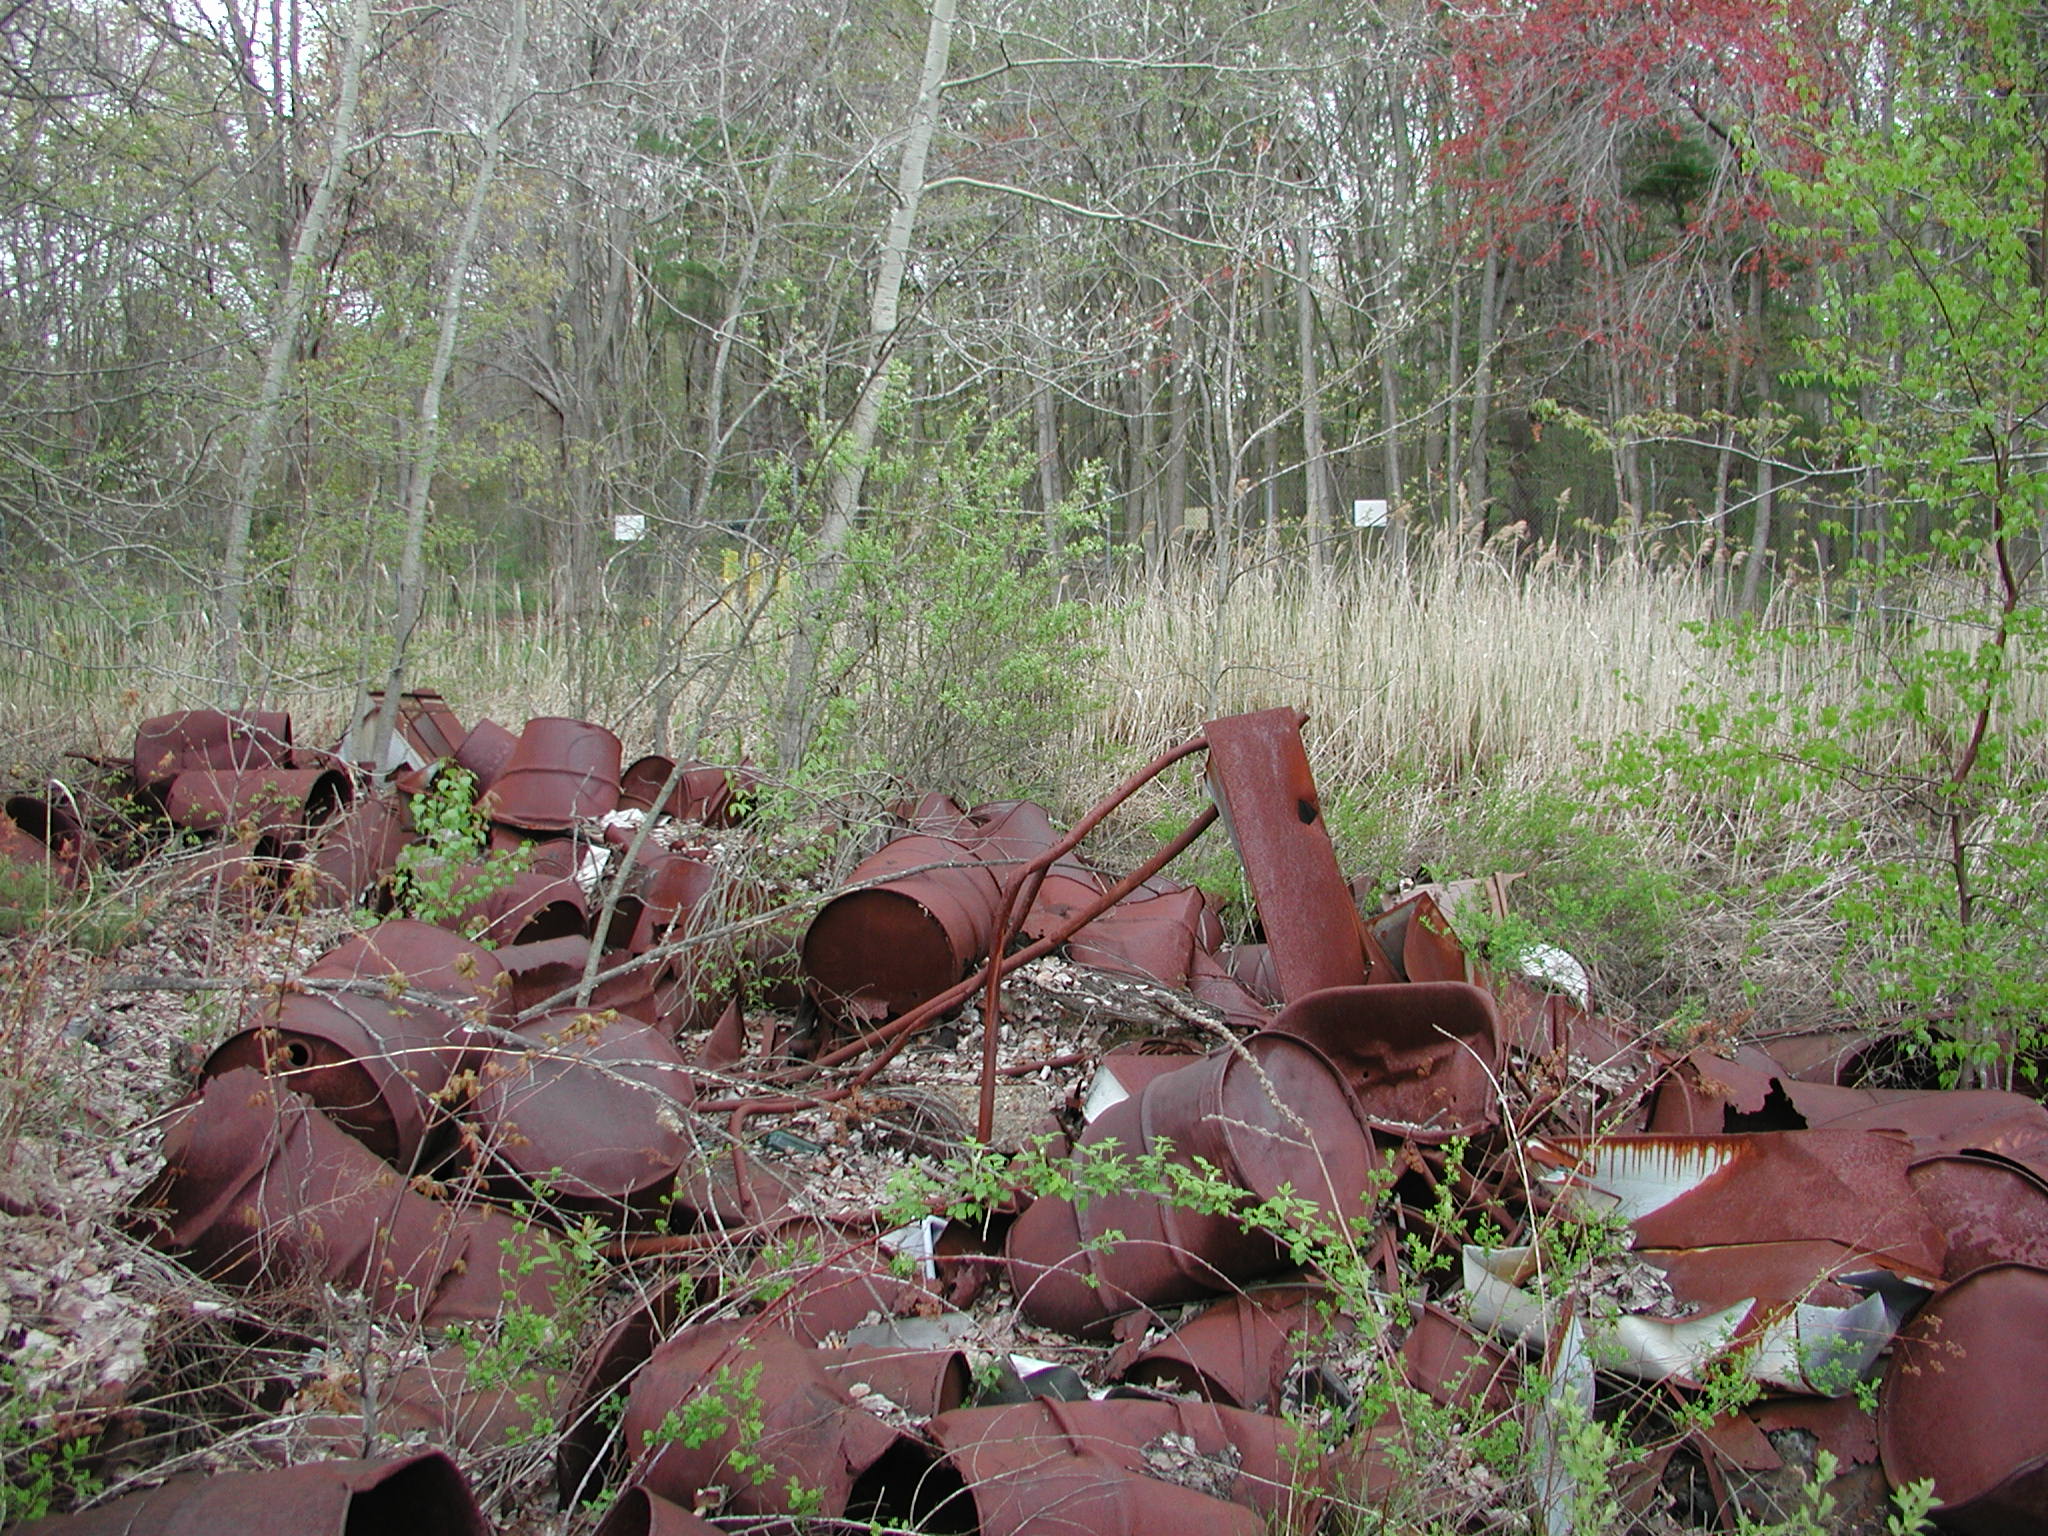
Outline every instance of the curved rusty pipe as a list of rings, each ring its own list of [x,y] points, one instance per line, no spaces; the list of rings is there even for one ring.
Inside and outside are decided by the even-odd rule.
[[[973,995],[993,975],[994,979],[1058,948],[1082,928],[1143,884],[1180,854],[1218,818],[1218,809],[1212,804],[1197,814],[1184,829],[1141,865],[1051,933],[1014,954],[993,959],[983,969],[899,1018],[886,1028],[817,1059],[812,1070],[839,1066],[873,1046],[880,1049],[849,1084],[808,1094],[721,1099],[695,1105],[701,1113],[731,1113],[733,1130],[754,1114],[790,1113],[841,1100],[871,1081],[914,1033],[955,1005]],[[986,1141],[985,1130],[977,1138]]]
[[[1021,951],[1000,965],[992,961],[989,968],[987,1000],[984,1007],[984,1048],[975,1139],[986,1145],[992,1135],[1000,1017],[999,986],[1001,974],[1058,947],[1089,923],[1130,894],[1179,855],[1219,818],[1219,809],[1213,803],[1198,813],[1185,828],[1136,870],[1052,934]]]
[[[991,954],[999,954],[1010,936],[1010,918],[1018,906],[1027,912],[1046,873],[1056,861],[1074,850],[1096,826],[1146,783],[1177,762],[1208,748],[1207,737],[1197,736],[1161,754],[1136,771],[1087,812],[1054,846],[1023,864],[1017,882],[1003,884],[1003,902],[997,911]]]
[[[991,957],[1002,955],[1010,942],[1019,912],[1027,913],[1052,864],[1078,847],[1087,834],[1142,786],[1175,763],[1208,748],[1206,737],[1199,735],[1157,756],[1133,774],[1088,812],[1052,848],[1028,861],[1015,883],[1005,882],[991,941]],[[1000,969],[990,966],[983,1006],[984,1044],[976,1132],[976,1140],[986,1145],[992,1134],[1000,1016]],[[1165,866],[1214,820],[1214,805],[1174,842],[1164,858],[1148,864],[1152,873]]]
[[[917,1030],[986,983],[992,988],[998,986],[1002,976],[1030,961],[1051,953],[1087,924],[1124,899],[1174,859],[1217,819],[1219,812],[1213,804],[1201,811],[1184,829],[1143,864],[1048,935],[1013,954],[993,957],[981,971],[895,1023],[876,1055],[856,1076],[849,1087],[859,1088],[871,1081]],[[992,1081],[985,1076],[980,1121],[992,1116]],[[985,1033],[992,1038],[1000,1016],[984,1018]],[[990,1127],[978,1124],[977,1139],[986,1143]],[[984,1045],[984,1062],[988,1063],[992,1051]],[[830,1057],[819,1064],[835,1064]]]

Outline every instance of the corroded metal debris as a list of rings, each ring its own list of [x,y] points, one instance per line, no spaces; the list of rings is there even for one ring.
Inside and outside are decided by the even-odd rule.
[[[1974,1536],[2015,1536],[2048,1528],[2048,1317],[2048,1270],[2004,1263],[1977,1270],[1928,1304],[1905,1330],[1885,1375],[1877,1420],[1884,1470],[1895,1483],[1931,1477],[1940,1504],[1935,1512],[1945,1527]]]
[[[1889,1482],[1932,1477],[1945,1527],[1990,1536],[2048,1525],[2038,1341],[2048,1329],[2048,1109],[2024,1095],[1863,1087],[1864,1039],[1836,1031],[1715,1050],[1667,1051],[1600,1016],[1587,970],[1563,952],[1468,953],[1456,923],[1476,900],[1504,912],[1509,877],[1400,892],[1383,904],[1341,875],[1293,710],[1222,719],[1158,758],[1063,832],[1032,802],[905,801],[843,886],[807,903],[736,865],[758,772],[642,756],[592,721],[461,724],[438,694],[401,700],[398,749],[372,765],[368,710],[334,753],[295,747],[289,717],[193,711],[145,722],[124,764],[128,791],[234,862],[269,868],[273,897],[384,914],[251,1005],[166,1128],[163,1169],[136,1213],[152,1242],[214,1280],[263,1290],[321,1284],[387,1322],[424,1327],[559,1315],[567,1251],[636,1288],[624,1314],[590,1318],[575,1366],[478,1377],[464,1348],[419,1349],[368,1403],[329,1414],[307,1445],[411,1433],[471,1455],[554,1422],[563,1499],[615,1495],[605,1533],[703,1532],[739,1521],[919,1521],[960,1533],[1305,1531],[1346,1502],[1475,1531],[1532,1508],[1569,1530],[1570,1470],[1551,1458],[1514,1488],[1475,1446],[1502,1425],[1536,1462],[1583,1411],[1719,1401],[1722,1412],[1670,1418],[1615,1490],[1628,1510],[1728,1523],[1757,1513],[1827,1448],[1843,1509],[1879,1511]],[[919,1153],[963,1151],[971,1111],[887,1072],[911,1042],[943,1027],[981,1053],[976,1191],[881,1215],[834,1186],[829,1150],[774,1125],[794,1112],[854,1134],[885,1121]],[[407,1529],[359,1514],[402,1486],[443,1531],[484,1529],[450,1462],[432,1456],[215,1481],[206,1529],[305,1504],[291,1529]],[[445,870],[446,927],[387,914],[418,795],[452,762],[473,774],[493,871]],[[1080,841],[1152,776],[1202,753],[1214,808],[1124,876],[1089,863]],[[95,857],[94,830],[56,787],[6,802],[0,856],[71,879]],[[1230,945],[1215,903],[1162,871],[1219,818],[1249,877],[1256,929]],[[1092,1010],[1089,1048],[1018,1063],[1018,999]],[[1038,1126],[994,1128],[997,1089],[1023,1075],[1068,1098]],[[197,1530],[198,1492],[174,1483],[121,1530]]]
[[[188,1475],[82,1514],[39,1521],[18,1528],[23,1536],[209,1536],[220,1531],[289,1532],[310,1536],[352,1536],[373,1531],[387,1536],[488,1536],[489,1528],[461,1472],[444,1453],[432,1451],[393,1459],[324,1461],[262,1473],[219,1476]]]
[[[377,1310],[408,1320],[439,1324],[495,1318],[511,1304],[553,1308],[544,1237],[490,1204],[432,1198],[280,1082],[245,1067],[214,1077],[173,1122],[164,1136],[165,1168],[140,1203],[146,1233],[208,1277],[274,1288],[309,1278],[367,1292]]]

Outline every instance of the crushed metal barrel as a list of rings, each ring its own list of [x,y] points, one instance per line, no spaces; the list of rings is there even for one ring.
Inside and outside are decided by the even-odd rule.
[[[289,716],[193,710],[144,722],[118,768],[122,794],[232,866],[297,867],[264,900],[368,912],[244,1006],[165,1125],[162,1168],[133,1210],[137,1230],[206,1280],[409,1330],[381,1378],[307,1416],[298,1455],[411,1438],[481,1462],[546,1434],[564,1507],[608,1497],[607,1536],[869,1521],[991,1536],[1308,1531],[1358,1519],[1478,1531],[1518,1518],[1563,1536],[1594,1491],[1631,1517],[1722,1527],[1768,1517],[1826,1450],[1838,1507],[1880,1531],[1891,1487],[1929,1478],[1943,1528],[1983,1536],[2047,1530],[2048,1110],[2026,1094],[1868,1086],[1871,1042],[1840,1028],[1676,1052],[1602,1015],[1589,969],[1555,948],[1466,950],[1457,925],[1476,903],[1503,917],[1513,875],[1379,893],[1341,873],[1296,710],[1215,719],[1062,829],[1034,802],[907,798],[874,817],[843,883],[811,893],[745,862],[767,780],[755,769],[640,756],[597,722],[554,718],[464,727],[438,693],[405,694],[382,755],[374,695],[331,752],[295,745]],[[456,1464],[432,1453],[166,1485],[37,1530],[486,1530]],[[446,874],[442,923],[391,913],[419,853],[413,811],[451,762],[475,777],[478,859]],[[1091,861],[1082,840],[1170,766],[1201,756],[1209,806],[1124,875]],[[69,883],[108,854],[67,786],[6,800],[0,856]],[[1219,820],[1247,876],[1251,908],[1234,920],[1166,866]],[[1644,1438],[1608,1490],[1575,1486],[1569,1438],[1590,1422]],[[922,1177],[891,1193],[844,1179],[831,1137],[898,1147]],[[546,1344],[480,1368],[497,1328]],[[1048,1017],[1085,1019],[1083,1047],[1048,1048]],[[998,1128],[995,1101],[1022,1083],[1028,1108]],[[961,1068],[944,1085],[916,1081],[915,1062]]]

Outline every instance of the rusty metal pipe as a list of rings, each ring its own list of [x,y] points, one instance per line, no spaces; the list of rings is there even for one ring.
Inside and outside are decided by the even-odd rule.
[[[1219,818],[1218,808],[1212,803],[1196,815],[1187,826],[1136,870],[1048,937],[1020,952],[1016,964],[1050,951],[1122,900],[1176,858]],[[987,1145],[992,1133],[1001,1013],[999,989],[1001,972],[992,961],[989,971],[983,1013],[984,1038],[982,1071],[976,1130],[976,1140]],[[1011,917],[1004,913],[998,933],[999,944],[1008,942]]]
[[[1030,960],[1043,956],[1067,941],[1076,932],[1156,874],[1215,820],[1215,810],[1207,807],[1177,837],[1060,928],[1012,955],[993,958],[988,966],[889,1024],[886,1028],[818,1058],[814,1065],[817,1070],[842,1065],[872,1046],[883,1046],[891,1057],[905,1039],[984,986],[993,967],[1005,974]],[[865,1070],[860,1082],[868,1081],[879,1068],[879,1063]]]
[[[1011,918],[1018,911],[1028,911],[1045,876],[1055,862],[1074,851],[1096,826],[1146,783],[1173,764],[1208,748],[1207,737],[1197,736],[1161,754],[1136,771],[1087,812],[1054,846],[1024,864],[1015,885],[1005,882],[1004,904],[998,908],[995,934],[998,944],[1007,942],[1012,933]]]
[[[1004,885],[1002,905],[998,908],[991,946],[992,961],[1004,952],[1013,935],[1013,924],[1019,912],[1027,912],[1053,863],[1076,849],[1090,831],[1141,787],[1173,764],[1208,748],[1206,737],[1198,735],[1159,755],[1128,777],[1086,813],[1054,846],[1025,864],[1017,883]],[[992,1135],[1000,1017],[1000,970],[990,964],[983,1009],[984,1038],[982,1075],[977,1113],[976,1140],[986,1145]],[[1193,839],[1195,832],[1156,867],[1161,868]],[[1115,904],[1113,900],[1104,903],[1091,917]]]
[[[893,1022],[885,1029],[817,1059],[812,1065],[813,1072],[842,1064],[872,1045],[881,1049],[849,1084],[806,1095],[763,1096],[702,1102],[696,1106],[701,1113],[731,1113],[734,1135],[749,1117],[759,1114],[792,1113],[845,1099],[876,1077],[913,1033],[973,993],[993,970],[1000,976],[1059,947],[1082,928],[1158,872],[1213,824],[1219,814],[1213,805],[1198,813],[1185,829],[1139,867],[1052,933],[1010,956],[991,961],[988,967]],[[988,1115],[992,1122],[992,1085],[983,1093]],[[990,1130],[982,1129],[978,1138],[986,1142]]]

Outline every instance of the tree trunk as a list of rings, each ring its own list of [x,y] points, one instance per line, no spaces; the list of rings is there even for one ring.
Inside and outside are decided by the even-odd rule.
[[[1127,430],[1127,470],[1125,482],[1125,540],[1140,549],[1148,560],[1156,559],[1156,446],[1150,382],[1142,354],[1137,354],[1126,372],[1123,384]]]
[[[1334,522],[1324,440],[1317,352],[1312,256],[1309,226],[1303,225],[1297,235],[1296,268],[1297,345],[1299,361],[1304,462],[1304,513],[1312,569],[1321,572],[1327,563]]]
[[[1740,405],[1741,351],[1731,338],[1723,373],[1720,405],[1723,418],[1718,431],[1715,458],[1713,499],[1709,528],[1711,552],[1710,565],[1717,602],[1723,590],[1730,555],[1727,523],[1729,486],[1735,448],[1735,414]]]
[[[798,615],[786,682],[776,721],[777,752],[784,771],[798,769],[811,741],[814,688],[824,635],[843,570],[843,550],[857,522],[861,492],[888,388],[890,362],[899,326],[901,291],[924,187],[926,161],[935,132],[958,0],[933,0],[918,94],[907,130],[895,187],[895,204],[885,225],[867,326],[865,377],[851,413],[833,445],[830,468],[822,494],[823,516],[811,549],[810,596]]]
[[[1775,433],[1759,429],[1754,438],[1756,471],[1754,489],[1755,512],[1751,544],[1742,586],[1741,605],[1745,611],[1753,611],[1758,601],[1763,566],[1769,552],[1773,517],[1773,466],[1771,460],[1776,440]],[[1761,368],[1766,292],[1761,262],[1757,262],[1750,273],[1750,313],[1748,319],[1754,338],[1754,355],[1759,359],[1757,407],[1760,417],[1769,417],[1772,391],[1770,375]]]
[[[1493,358],[1498,322],[1501,257],[1489,251],[1483,267],[1476,337],[1476,361],[1473,375],[1464,517],[1476,520],[1483,536],[1489,496],[1489,445],[1493,382]]]
[[[1758,604],[1762,571],[1770,549],[1773,515],[1774,467],[1770,456],[1774,450],[1770,443],[1760,441],[1757,454],[1754,523],[1750,548],[1745,568],[1740,605],[1746,610],[1754,611]]]
[[[1184,310],[1177,309],[1170,329],[1171,347],[1165,386],[1169,392],[1168,429],[1162,503],[1158,517],[1161,561],[1169,558],[1183,526],[1187,504],[1189,407],[1188,400],[1191,366],[1187,353],[1191,343],[1191,326]]]
[[[1441,450],[1442,483],[1444,502],[1444,526],[1455,531],[1460,521],[1464,466],[1455,399],[1462,371],[1462,338],[1464,273],[1454,268],[1449,285],[1450,326],[1446,352],[1442,356],[1442,368],[1430,391],[1440,429],[1436,442]]]
[[[373,747],[373,761],[381,767],[386,759],[404,686],[408,649],[423,607],[423,554],[425,533],[441,436],[441,402],[460,327],[464,294],[483,214],[502,157],[504,126],[518,106],[527,25],[526,0],[515,0],[502,73],[481,133],[481,157],[443,284],[435,349],[419,403],[405,507],[405,538],[397,585],[392,658],[383,693]]]
[[[330,129],[327,159],[294,242],[285,285],[272,318],[272,335],[253,416],[231,492],[218,597],[217,686],[225,707],[240,708],[247,700],[243,638],[254,509],[272,454],[292,362],[304,330],[317,251],[325,237],[336,189],[354,139],[362,72],[372,15],[369,0],[352,0],[335,113]]]
[[[691,505],[697,519],[708,516],[718,469],[733,428],[726,423],[724,409],[731,358],[759,265],[762,248],[797,141],[794,124],[777,147],[764,191],[755,207],[743,254],[715,337],[704,395],[702,430],[704,444]]]
[[[1064,495],[1059,439],[1057,401],[1051,382],[1052,355],[1046,329],[1049,324],[1042,274],[1035,267],[1028,278],[1027,291],[1031,313],[1027,318],[1027,329],[1039,358],[1030,387],[1035,440],[1038,489],[1048,549],[1053,559],[1060,559],[1064,537],[1059,522],[1060,504]]]
[[[1260,261],[1258,268],[1257,295],[1257,349],[1254,355],[1259,417],[1256,433],[1262,434],[1260,480],[1261,559],[1276,563],[1280,554],[1279,497],[1281,466],[1279,423],[1286,412],[1279,402],[1278,378],[1280,357],[1278,296],[1272,261]]]
[[[1408,246],[1408,196],[1416,185],[1405,95],[1398,86],[1388,94],[1389,137],[1395,152],[1396,174],[1392,195],[1387,198],[1377,258],[1372,265],[1372,285],[1377,298],[1374,315],[1377,334],[1382,436],[1384,495],[1388,503],[1387,550],[1396,568],[1406,569],[1410,520],[1403,492],[1401,437],[1402,422],[1397,347],[1404,333],[1397,321]]]

